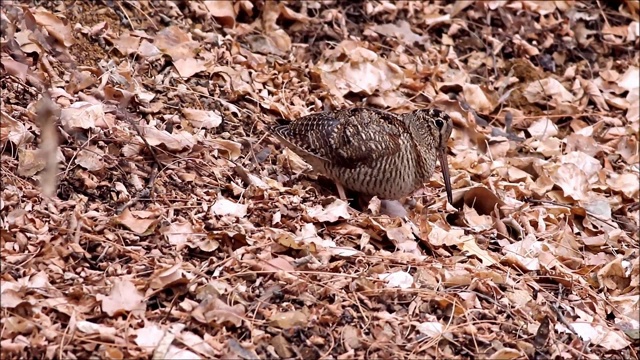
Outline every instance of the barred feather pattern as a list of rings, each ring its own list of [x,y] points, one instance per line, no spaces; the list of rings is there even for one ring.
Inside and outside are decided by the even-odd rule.
[[[350,189],[360,193],[385,199],[397,199],[409,195],[422,186],[433,174],[438,157],[438,151],[446,151],[446,143],[451,133],[452,124],[448,114],[436,109],[419,110],[403,115],[399,115],[375,109],[360,107],[308,115],[284,125],[273,126],[270,130],[282,143],[300,156],[317,171]]]

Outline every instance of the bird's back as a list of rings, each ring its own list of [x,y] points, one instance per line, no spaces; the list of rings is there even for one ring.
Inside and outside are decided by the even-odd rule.
[[[415,142],[409,128],[402,118],[394,114],[379,110],[366,108],[352,108],[342,110],[308,115],[285,125],[274,126],[271,130],[281,141],[304,159],[318,171],[351,189],[369,195],[375,195],[382,198],[398,198],[410,194],[423,179],[417,179],[416,167],[419,161]]]

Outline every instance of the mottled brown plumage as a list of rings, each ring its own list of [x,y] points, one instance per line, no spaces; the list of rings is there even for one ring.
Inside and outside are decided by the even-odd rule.
[[[299,155],[315,169],[336,182],[341,198],[345,197],[343,186],[360,193],[385,199],[398,199],[411,194],[429,180],[434,171],[438,156],[441,163],[448,199],[451,204],[452,198],[446,155],[446,145],[452,129],[451,118],[445,113],[436,109],[418,110],[402,115],[398,115],[379,110],[367,108],[350,108],[336,111],[312,114],[293,121],[286,125],[279,125],[271,128],[271,132],[285,145]]]

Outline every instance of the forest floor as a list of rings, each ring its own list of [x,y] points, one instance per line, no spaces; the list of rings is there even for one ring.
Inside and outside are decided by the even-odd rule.
[[[638,359],[640,302],[639,225],[640,26],[638,1],[153,1],[1,1],[1,169],[1,358],[219,359],[424,359],[428,358],[555,359]],[[446,202],[441,172],[403,203],[409,213],[405,218],[383,210],[376,198],[364,209],[339,199],[335,187],[265,131],[269,125],[315,112],[363,105],[399,113],[436,106],[451,115],[455,128],[449,142],[449,161],[454,191],[453,204]]]

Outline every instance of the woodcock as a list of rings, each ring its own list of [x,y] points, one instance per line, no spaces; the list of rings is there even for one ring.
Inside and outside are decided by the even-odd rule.
[[[385,199],[394,200],[410,195],[431,178],[438,158],[441,165],[448,201],[452,204],[452,194],[447,159],[447,142],[452,131],[452,121],[446,113],[436,109],[417,110],[403,115],[398,115],[380,110],[365,108],[350,108],[335,111],[311,114],[284,125],[278,125],[271,128],[271,132],[285,145],[301,157],[317,171],[333,180],[336,184],[341,199],[346,199],[345,188],[367,195]]]

